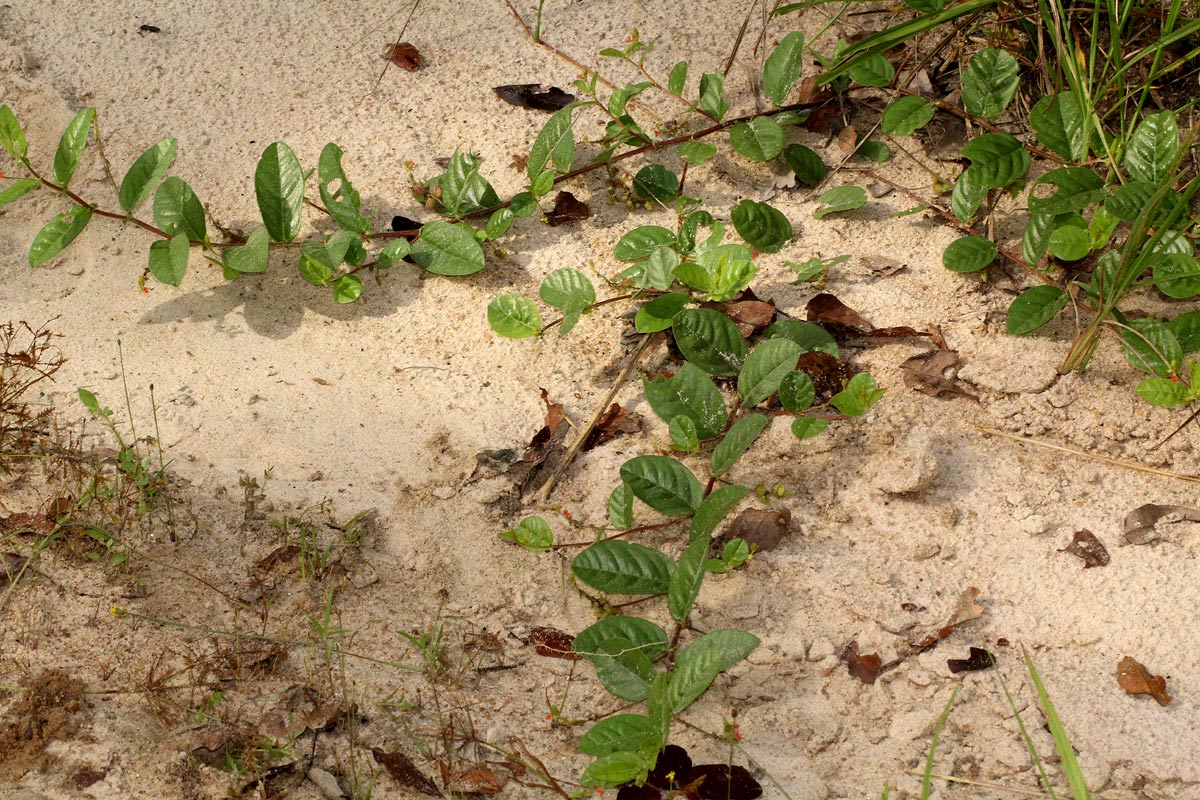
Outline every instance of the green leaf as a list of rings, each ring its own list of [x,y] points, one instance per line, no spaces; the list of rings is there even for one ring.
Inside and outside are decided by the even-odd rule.
[[[499,205],[500,200],[490,183],[479,172],[481,159],[473,153],[456,152],[451,157],[446,172],[430,181],[428,186],[432,189],[439,185],[442,190],[440,198],[444,213],[448,216],[456,218],[483,209]]]
[[[700,96],[698,105],[701,110],[720,120],[729,108],[722,95],[724,79],[720,73],[709,73],[702,76],[700,82]]]
[[[644,455],[627,460],[620,468],[621,479],[639,499],[657,511],[670,516],[683,516],[693,514],[703,498],[703,488],[693,473],[683,464],[672,458],[655,455]]]
[[[419,238],[412,243],[410,257],[419,265],[431,272],[443,275],[458,276],[472,274],[483,269],[485,265],[484,254],[471,226],[465,223],[450,223],[435,219],[422,227]]]
[[[65,188],[69,184],[78,166],[80,155],[86,145],[88,134],[95,116],[95,108],[85,108],[78,112],[69,124],[62,135],[54,157],[53,168],[56,182]]]
[[[572,645],[572,650],[584,658],[590,660],[601,653],[599,644],[610,639],[622,639],[630,642],[649,659],[654,659],[666,651],[668,646],[668,637],[664,630],[653,623],[641,618],[622,615],[615,615],[604,618],[577,634]]]
[[[811,378],[806,373],[799,371],[793,371],[784,376],[779,389],[779,395],[781,404],[786,411],[796,413],[804,411],[811,407],[815,399],[815,387]]]
[[[139,156],[123,178],[118,193],[119,203],[126,212],[130,212],[150,196],[171,166],[176,152],[176,141],[173,137],[163,140],[149,148]]]
[[[681,143],[676,149],[680,159],[693,166],[699,166],[714,156],[717,152],[716,146],[707,142],[695,141]]]
[[[510,208],[501,208],[491,214],[488,220],[485,231],[488,240],[494,240],[505,234],[509,229],[515,214]]]
[[[283,142],[274,142],[265,149],[257,165],[255,173],[255,190],[258,207],[265,226],[272,240],[278,242],[292,242],[299,233],[301,225],[304,188],[304,174],[299,161],[289,146]]]
[[[268,264],[269,242],[269,235],[265,227],[259,226],[252,231],[247,238],[245,245],[237,247],[227,248],[222,251],[222,261],[225,267],[237,273],[260,273],[266,271]]]
[[[995,245],[988,239],[976,236],[966,236],[955,240],[943,251],[942,262],[944,267],[949,270],[962,273],[979,271],[987,267],[995,260],[998,251]]]
[[[840,186],[823,193],[816,201],[823,205],[812,213],[814,217],[821,218],[830,214],[859,208],[865,204],[867,199],[866,191],[862,188],[857,186]]]
[[[746,241],[757,249],[764,252],[778,252],[791,239],[793,232],[791,224],[782,212],[765,203],[745,199],[736,204],[732,211],[732,222],[739,235]]]
[[[30,246],[28,260],[31,267],[41,266],[64,250],[86,227],[92,217],[93,211],[90,207],[76,206],[69,211],[56,215],[38,232]]]
[[[376,266],[380,269],[387,269],[392,267],[401,262],[410,253],[410,244],[405,238],[399,238],[392,241],[380,250],[377,256]]]
[[[661,226],[646,225],[635,228],[622,236],[615,247],[613,255],[617,260],[628,262],[639,261],[648,257],[658,247],[664,245],[674,245],[676,241],[675,233]]]
[[[1168,322],[1168,327],[1177,340],[1183,352],[1190,353],[1200,350],[1200,311],[1192,311],[1180,315]]]
[[[544,518],[537,516],[530,516],[522,519],[516,528],[504,532],[499,538],[513,542],[525,549],[534,552],[544,552],[549,550],[553,545],[554,536],[551,528]]]
[[[527,191],[518,193],[512,197],[509,207],[515,217],[522,217],[531,215],[538,210],[537,197],[532,193]]]
[[[583,308],[595,302],[596,296],[594,285],[585,274],[575,268],[560,268],[550,273],[543,281],[539,289],[539,296],[547,304],[560,309]]]
[[[1167,378],[1175,374],[1182,364],[1183,350],[1168,326],[1162,321],[1152,318],[1134,319],[1126,323],[1131,330],[1120,330],[1120,337],[1123,349],[1130,365],[1139,370],[1163,378]]]
[[[994,48],[984,48],[972,58],[962,76],[962,100],[967,111],[974,116],[983,119],[991,119],[1001,114],[1013,100],[1019,87],[1018,61],[1008,52]]]
[[[711,465],[711,475],[718,476],[728,471],[753,443],[766,427],[768,420],[766,416],[753,412],[741,418],[732,426],[714,450]]]
[[[873,377],[868,373],[858,373],[850,379],[843,390],[831,397],[830,402],[840,413],[852,417],[859,416],[867,411],[884,395],[886,390],[878,387]]]
[[[685,87],[688,70],[688,61],[678,61],[672,68],[669,74],[668,81],[668,91],[672,94],[677,96],[681,95]]]
[[[827,174],[827,168],[819,155],[811,149],[803,145],[797,144],[789,144],[784,151],[785,161],[801,183],[814,188],[824,181]]]
[[[184,232],[190,241],[205,242],[207,235],[204,207],[192,189],[183,179],[173,176],[167,178],[158,186],[152,206],[155,223],[165,232],[173,236]]]
[[[361,296],[363,288],[361,279],[356,275],[347,274],[339,278],[335,283],[333,289],[333,294],[336,302],[340,304],[347,304],[357,301]]]
[[[323,203],[333,220],[346,230],[361,234],[370,231],[370,221],[361,215],[361,199],[359,193],[354,189],[341,164],[343,150],[336,144],[331,142],[325,145],[319,157],[318,168],[319,192]]]
[[[969,222],[981,205],[987,194],[987,187],[980,181],[978,173],[973,166],[963,171],[953,186],[951,198],[951,210],[958,219],[963,222]]]
[[[732,377],[737,375],[746,356],[746,344],[738,328],[728,316],[714,310],[689,308],[681,310],[675,317],[672,328],[675,342],[686,359],[710,374],[721,377]]]
[[[568,106],[553,114],[539,133],[531,149],[529,161],[527,165],[527,174],[532,184],[536,182],[538,178],[550,163],[560,172],[570,172],[574,157],[574,143],[572,123],[572,108]]]
[[[643,594],[656,595],[666,593],[674,566],[673,562],[657,550],[634,543],[617,539],[597,542],[581,551],[572,562],[572,570],[577,577],[598,590],[616,594]]]
[[[808,439],[820,434],[828,427],[828,420],[803,416],[795,419],[792,424],[791,429],[793,434],[797,439],[802,440]]]
[[[998,188],[1006,188],[1024,177],[1031,165],[1031,156],[1021,143],[1013,136],[1006,134],[985,133],[972,139],[963,147],[962,155],[972,161],[972,166],[967,170],[972,173],[971,183],[983,189]]]
[[[711,533],[720,521],[749,491],[744,487],[735,485],[720,488],[710,494],[698,509],[689,531],[689,544],[680,558],[668,591],[668,609],[674,619],[681,623],[685,623],[694,604],[706,572]]]
[[[639,702],[647,698],[655,671],[650,661],[627,640],[617,639],[609,639],[599,645],[600,655],[591,659],[596,669],[597,676],[608,691],[620,698],[632,702]]]
[[[1128,142],[1122,163],[1131,178],[1137,181],[1145,181],[1157,184],[1167,178],[1180,150],[1179,132],[1174,111],[1165,110],[1148,116],[1140,122]]]
[[[581,737],[578,746],[581,753],[599,757],[622,751],[631,752],[641,750],[647,743],[658,742],[659,736],[657,726],[648,716],[635,714],[616,714],[599,721]]]
[[[650,767],[641,755],[631,752],[615,752],[598,759],[588,766],[580,778],[581,786],[589,788],[609,788],[633,781],[649,771]]]
[[[679,192],[679,180],[676,174],[660,164],[652,164],[641,168],[633,179],[633,186],[634,194],[643,199],[666,203],[675,197]]]
[[[1189,396],[1188,387],[1175,381],[1165,378],[1150,378],[1141,382],[1136,389],[1136,394],[1152,404],[1161,407],[1172,408],[1189,403]]]
[[[18,199],[41,185],[41,180],[32,178],[14,180],[6,187],[0,190],[0,208]]]
[[[1036,266],[1049,247],[1050,238],[1056,228],[1067,223],[1072,219],[1076,219],[1082,224],[1082,217],[1074,212],[1066,214],[1054,215],[1031,214],[1030,218],[1024,231],[1022,244],[1023,256],[1030,266]]]
[[[708,572],[721,574],[727,573],[744,565],[750,560],[752,553],[749,545],[741,538],[734,538],[726,542],[719,559],[708,559],[706,567]]]
[[[884,163],[890,159],[892,154],[891,148],[884,142],[872,140],[864,140],[859,143],[855,155],[868,159],[877,163]]]
[[[759,645],[760,640],[750,633],[739,630],[717,630],[706,634],[682,648],[677,655],[674,674],[668,687],[668,700],[673,713],[678,715],[705,691],[719,674],[742,660]]]
[[[27,155],[27,142],[21,127],[9,105],[0,105],[0,143],[14,160],[23,161]]]
[[[1035,183],[1029,201],[1030,212],[1041,215],[1060,214],[1082,210],[1104,198],[1104,184],[1102,179],[1089,169],[1077,167],[1065,167],[1052,170],[1039,178]],[[1050,197],[1039,197],[1035,194],[1039,187],[1053,184],[1058,190]]]
[[[881,125],[885,133],[894,136],[908,136],[928,124],[936,112],[936,108],[927,100],[919,96],[911,95],[901,97],[894,101],[886,108],[882,117]]]
[[[785,36],[767,58],[763,67],[762,82],[764,93],[774,106],[782,106],[795,83],[802,73],[805,47],[804,35],[802,31],[792,31]]]
[[[745,360],[738,378],[738,390],[744,408],[756,406],[777,392],[784,377],[796,368],[798,360],[802,352],[801,346],[786,338],[769,338],[756,347]]]
[[[158,240],[151,243],[149,250],[149,270],[152,276],[160,282],[172,286],[179,286],[186,273],[190,246],[188,236],[182,232],[167,240]]]
[[[722,396],[712,379],[693,363],[685,362],[676,375],[670,378],[655,378],[642,381],[644,394],[653,411],[663,420],[669,423],[681,416],[689,419],[694,423],[697,436],[701,439],[710,439],[720,435],[727,423],[727,413]]]
[[[1048,243],[1049,250],[1056,258],[1065,261],[1077,261],[1085,257],[1090,250],[1089,236],[1086,227],[1075,224],[1069,223],[1058,227],[1051,233]]]
[[[1015,335],[1029,333],[1047,323],[1065,307],[1069,298],[1065,291],[1054,286],[1044,285],[1026,289],[1011,303],[1007,313],[1006,327],[1007,333]]]
[[[841,354],[834,338],[823,328],[817,324],[801,320],[785,319],[779,319],[766,328],[763,335],[766,339],[782,338],[792,341],[801,347],[802,352],[819,351],[828,353],[836,357]]]
[[[746,487],[733,484],[715,489],[706,497],[697,510],[689,529],[689,544],[698,541],[707,542],[724,517],[750,492]]]
[[[1041,144],[1068,161],[1079,162],[1086,160],[1088,148],[1084,132],[1084,117],[1077,99],[1072,92],[1067,91],[1062,93],[1047,95],[1038,100],[1030,111],[1029,122]]]
[[[112,412],[108,409],[102,409],[96,396],[90,391],[81,387],[77,389],[77,394],[81,402],[90,413],[100,416],[110,416]]]
[[[1200,263],[1193,255],[1174,253],[1155,256],[1153,264],[1153,279],[1156,287],[1170,298],[1185,299],[1200,295]]]
[[[490,327],[497,333],[507,338],[518,339],[536,335],[542,329],[542,320],[536,305],[530,299],[518,294],[506,294],[497,297],[490,302],[487,309],[487,316]]]
[[[629,487],[622,482],[610,494],[607,505],[610,526],[618,530],[626,530],[632,525],[633,494]]]
[[[671,326],[674,317],[689,301],[689,296],[682,293],[675,292],[661,295],[643,305],[637,312],[635,318],[635,329],[640,333],[653,333],[665,330]]]
[[[694,421],[688,416],[680,415],[671,419],[668,425],[668,434],[670,438],[672,449],[682,452],[694,453],[699,451],[700,443],[696,425]]]
[[[1143,181],[1136,181],[1114,188],[1104,202],[1104,208],[1115,217],[1126,222],[1133,222],[1150,202],[1157,189],[1155,184]]]
[[[321,287],[327,286],[332,279],[334,272],[334,265],[324,245],[306,242],[302,246],[302,252],[298,264],[298,271],[302,278],[314,286]]]
[[[738,122],[730,128],[730,142],[733,149],[738,153],[752,160],[761,162],[770,161],[782,153],[784,148],[784,131],[771,117],[759,116],[748,122]]]
[[[852,81],[864,86],[883,87],[890,85],[895,76],[895,70],[892,64],[882,55],[878,53],[869,53],[857,59],[848,71]]]

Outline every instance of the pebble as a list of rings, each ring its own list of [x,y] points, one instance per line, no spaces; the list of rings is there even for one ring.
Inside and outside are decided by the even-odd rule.
[[[333,800],[339,800],[346,797],[334,774],[322,769],[313,767],[308,770],[306,776],[318,789],[323,797]]]

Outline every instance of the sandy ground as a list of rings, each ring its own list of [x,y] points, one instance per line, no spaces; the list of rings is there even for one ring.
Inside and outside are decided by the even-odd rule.
[[[29,240],[62,202],[42,192],[0,212],[0,317],[52,325],[69,360],[43,398],[67,421],[84,419],[74,388],[88,387],[125,422],[119,340],[139,434],[151,430],[150,384],[182,520],[173,543],[160,526],[129,531],[143,555],[119,576],[55,550],[4,608],[0,684],[23,686],[52,667],[91,690],[41,756],[5,768],[0,787],[10,797],[220,797],[248,781],[201,763],[195,748],[293,713],[297,685],[362,712],[354,729],[301,740],[326,771],[370,768],[369,748],[405,751],[428,775],[447,719],[506,749],[518,738],[560,779],[572,780],[587,761],[574,750],[582,729],[548,721],[547,697],[571,720],[593,718],[617,709],[586,670],[537,656],[525,641],[536,624],[577,632],[596,618],[559,557],[529,555],[496,537],[520,517],[505,477],[464,484],[481,449],[523,446],[542,422],[541,386],[575,418],[587,417],[623,361],[621,308],[585,319],[571,336],[513,343],[489,332],[483,310],[497,293],[535,290],[550,270],[573,265],[600,281],[618,271],[611,247],[635,224],[674,224],[669,214],[627,211],[595,174],[571,188],[595,213],[585,224],[563,229],[521,219],[476,276],[451,280],[401,266],[346,307],[299,279],[288,256],[274,256],[270,272],[229,283],[196,257],[183,287],[136,288],[150,238],[133,228],[98,219],[65,255],[34,271],[24,261]],[[762,257],[754,291],[796,315],[815,290],[793,284],[783,261],[851,254],[826,287],[878,325],[938,326],[963,359],[962,377],[981,400],[931,398],[905,388],[898,364],[926,346],[903,339],[855,355],[889,393],[864,419],[798,443],[781,420],[728,477],[746,485],[784,486],[796,528],[785,544],[742,571],[708,580],[693,621],[698,628],[746,627],[764,643],[686,714],[687,722],[717,733],[735,708],[746,750],[767,774],[766,797],[876,798],[887,780],[912,798],[936,718],[955,684],[962,687],[937,752],[938,771],[1013,786],[1037,788],[1014,718],[992,673],[951,674],[946,663],[976,644],[993,650],[1056,785],[1065,786],[1019,655],[1024,646],[1037,664],[1098,797],[1200,799],[1200,654],[1195,627],[1200,526],[1164,524],[1158,544],[1120,547],[1122,518],[1141,503],[1195,504],[1195,485],[982,434],[976,425],[1189,474],[1199,472],[1194,426],[1151,451],[1183,418],[1135,399],[1136,375],[1107,343],[1086,375],[1056,376],[1071,330],[1066,322],[1020,340],[1003,334],[1002,314],[1017,286],[1008,279],[989,287],[942,269],[939,253],[957,234],[933,218],[889,216],[914,204],[894,193],[850,214],[815,221],[811,192],[782,192],[772,199],[799,231],[784,253]],[[546,116],[499,103],[490,87],[527,81],[569,86],[574,68],[528,42],[501,2],[423,3],[406,35],[428,63],[415,73],[389,70],[377,87],[382,51],[404,20],[395,3],[243,3],[10,3],[0,7],[0,99],[18,112],[37,162],[46,166],[63,127],[80,107],[95,105],[117,173],[148,145],[170,135],[180,142],[173,173],[186,178],[223,224],[249,229],[256,217],[251,175],[265,145],[285,139],[308,167],[332,140],[380,230],[394,214],[427,217],[408,193],[407,160],[421,178],[440,173],[433,159],[471,148],[502,197],[519,190],[523,175],[508,164],[527,150]],[[632,26],[663,39],[647,65],[659,74],[688,57],[694,74],[719,69],[745,5],[715,0],[547,2],[545,36],[588,64],[601,46],[622,43]],[[624,459],[667,446],[666,432],[631,384],[617,398],[647,419],[643,435],[621,438],[581,458],[554,495],[578,524],[604,524],[604,503]],[[316,536],[339,543],[337,576],[313,581],[283,569],[263,617],[246,620],[222,594],[242,598],[271,566],[253,567],[293,533],[266,523],[301,514]],[[979,588],[983,617],[865,686],[838,659],[850,640],[889,663],[909,652],[908,641],[946,622],[967,587]],[[760,197],[765,170],[726,151],[688,181],[719,218],[742,196]],[[380,662],[422,663],[401,635],[442,624],[450,668],[436,680]],[[1168,678],[1169,706],[1123,693],[1114,677],[1123,655]],[[286,664],[261,674],[262,649],[214,632],[237,630],[288,640]],[[1083,527],[1107,544],[1113,563],[1093,570],[1062,550]],[[116,205],[90,147],[75,188],[108,208]],[[756,66],[748,49],[727,83],[736,113],[753,110],[745,78]],[[324,620],[351,658],[300,645]],[[882,173],[924,195],[929,176],[899,160]],[[722,759],[725,747],[680,726],[678,737],[699,756]],[[1012,797],[999,789],[939,784],[935,798]],[[352,543],[324,522],[378,510]],[[862,260],[880,254],[908,268],[881,279]],[[245,479],[269,473],[263,499],[247,505]],[[372,797],[410,796],[388,776],[378,777]],[[9,482],[4,503],[14,512],[33,496]],[[152,693],[154,675],[199,688]],[[84,444],[114,446],[92,420]],[[672,550],[680,534],[667,531],[644,541]],[[838,158],[821,137],[801,132],[798,140]],[[509,781],[503,796],[547,795]],[[77,776],[87,768],[104,776],[83,790]],[[289,796],[322,797],[311,781]],[[201,714],[216,685],[228,695]],[[848,170],[835,183],[871,182]],[[560,538],[581,536],[556,518]],[[660,115],[678,109],[649,99]],[[1133,302],[1153,313],[1156,298]]]

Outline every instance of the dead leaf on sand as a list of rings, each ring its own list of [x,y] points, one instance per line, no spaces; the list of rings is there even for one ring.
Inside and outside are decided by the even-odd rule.
[[[995,657],[987,650],[975,647],[970,647],[968,657],[964,659],[948,659],[947,664],[950,671],[954,674],[969,671],[977,671],[991,668],[995,663]]]
[[[481,451],[476,456],[476,466],[464,483],[468,484],[502,474],[509,474],[522,486],[528,486],[536,479],[538,471],[554,453],[563,450],[565,441],[570,429],[570,424],[566,419],[563,405],[559,403],[550,403],[546,389],[540,389],[540,395],[546,407],[544,426],[535,434],[519,457],[514,449],[507,448]]]
[[[807,374],[813,383],[817,401],[826,402],[834,394],[841,391],[846,383],[856,374],[856,370],[847,362],[822,351],[812,351],[801,354],[796,369]]]
[[[552,627],[544,626],[533,627],[531,634],[531,638],[539,655],[567,660],[579,660],[580,656],[573,651],[574,636]]]
[[[905,385],[929,396],[940,397],[945,394],[962,396],[978,401],[978,397],[964,389],[957,380],[959,361],[957,350],[934,350],[910,357],[901,363],[902,372]]]
[[[806,321],[822,324],[829,324],[842,326],[855,334],[864,334],[874,330],[874,326],[834,295],[827,293],[820,293],[810,299],[806,307]]]
[[[851,641],[844,649],[840,657],[847,665],[850,675],[858,679],[865,684],[872,684],[876,681],[882,662],[878,654],[860,654],[857,641]]]
[[[422,56],[415,46],[407,42],[389,44],[382,57],[395,66],[411,72],[420,69],[424,63]]]
[[[1162,676],[1154,675],[1149,672],[1146,667],[1132,657],[1124,656],[1117,665],[1117,681],[1121,688],[1129,695],[1150,695],[1162,706],[1166,706],[1171,702],[1172,696],[1166,692],[1166,679]]]
[[[444,783],[453,796],[465,795],[483,795],[487,796],[499,794],[503,789],[508,779],[499,777],[487,763],[476,763],[465,766],[456,763],[453,772],[448,764],[442,762],[440,766]]]
[[[591,217],[591,211],[587,204],[577,199],[570,191],[558,191],[553,208],[546,216],[546,221],[549,226],[556,227],[570,222],[583,220]]]
[[[404,787],[412,789],[426,795],[441,797],[442,793],[434,782],[419,771],[412,761],[405,755],[398,751],[389,753],[381,749],[372,747],[371,752],[376,762],[380,764],[395,781]]]
[[[557,87],[534,83],[532,84],[517,84],[494,87],[493,91],[503,100],[511,105],[534,110],[553,112],[560,110],[575,100],[575,96]]]
[[[725,541],[740,537],[759,552],[775,549],[790,531],[791,513],[788,508],[772,509],[751,509],[744,510],[736,516],[722,536]]]
[[[1185,521],[1200,522],[1200,509],[1174,505],[1145,504],[1126,514],[1123,524],[1124,536],[1123,544],[1137,545],[1152,544],[1161,538],[1156,530],[1156,525],[1167,517],[1175,517],[1168,522]]]
[[[623,434],[630,434],[641,433],[643,416],[634,412],[629,412],[617,403],[613,403],[601,416],[581,446],[581,452],[587,452]]]
[[[1102,567],[1110,564],[1110,557],[1108,551],[1095,535],[1085,528],[1074,533],[1071,543],[1057,552],[1067,552],[1078,557],[1084,561],[1084,569],[1095,567]]]
[[[980,618],[986,610],[976,602],[982,591],[975,587],[968,587],[959,597],[957,608],[947,623],[935,630],[911,642],[912,646],[919,650],[928,649],[955,632],[959,626],[966,622]]]

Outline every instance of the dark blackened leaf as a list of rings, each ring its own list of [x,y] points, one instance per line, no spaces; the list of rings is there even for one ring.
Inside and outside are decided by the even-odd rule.
[[[626,784],[620,787],[616,796],[616,800],[661,800],[663,791],[648,782],[640,787],[630,784]]]
[[[1121,688],[1129,695],[1146,694],[1152,696],[1162,706],[1168,705],[1173,697],[1166,691],[1165,677],[1151,674],[1146,667],[1132,657],[1126,656],[1121,659],[1117,667],[1117,681]]]
[[[433,781],[420,772],[409,758],[399,751],[391,753],[372,747],[371,751],[374,758],[388,773],[395,780],[402,786],[413,789],[426,795],[441,797],[442,793]]]
[[[692,766],[692,761],[686,750],[680,746],[669,743],[658,756],[655,768],[648,773],[646,784],[664,790],[671,790],[682,784],[678,776],[686,775]]]
[[[407,71],[415,71],[424,65],[423,58],[415,46],[407,42],[391,43],[385,51],[383,57],[392,64]]]
[[[507,472],[509,468],[519,460],[519,455],[515,449],[505,448],[481,451],[476,456],[477,464],[465,483],[472,483],[479,480],[493,477]]]
[[[553,112],[560,110],[575,100],[575,96],[557,87],[544,87],[540,84],[518,84],[500,86],[494,88],[495,93],[503,100],[508,103],[519,107],[542,111]]]
[[[969,587],[959,596],[957,608],[948,622],[934,631],[930,632],[911,642],[914,647],[920,650],[927,649],[935,645],[943,639],[953,634],[962,623],[980,618],[986,609],[976,602],[981,592],[977,587]]]
[[[1125,517],[1123,525],[1125,544],[1138,545],[1153,543],[1159,539],[1155,526],[1166,517],[1178,517],[1178,519],[1169,521],[1185,521],[1200,522],[1200,509],[1182,506],[1151,504],[1145,504],[1132,511]]]
[[[634,412],[629,412],[617,403],[613,403],[599,418],[596,425],[585,440],[581,447],[582,452],[587,452],[613,439],[622,434],[631,434],[640,433],[642,429],[642,416]]]
[[[71,777],[71,780],[77,788],[81,790],[89,787],[102,780],[106,777],[106,771],[87,768],[83,768],[74,773]]]
[[[801,354],[796,369],[807,374],[813,382],[817,400],[827,402],[832,396],[843,389],[845,385],[856,373],[853,367],[847,362],[822,351],[812,351]]]
[[[865,334],[864,335],[870,338],[885,339],[923,337],[928,337],[932,335],[927,332],[920,331],[910,326],[890,326],[892,327],[876,328]]]
[[[752,800],[762,795],[762,787],[744,767],[737,765],[715,764],[694,765],[688,773],[687,780],[688,785],[695,785],[697,781],[701,781],[697,787],[696,796],[704,800]]]
[[[766,551],[774,549],[790,531],[791,513],[787,508],[775,509],[744,509],[737,515],[729,526],[724,535],[730,539],[740,537],[759,551]]]
[[[977,671],[991,668],[995,663],[995,657],[987,650],[975,647],[970,647],[969,656],[965,659],[948,659],[947,664],[951,672],[955,674],[968,671]]]
[[[570,191],[558,191],[555,200],[554,207],[546,216],[547,224],[553,227],[575,221],[587,219],[591,216],[590,208],[583,202],[578,200]]]
[[[161,32],[161,28],[157,26],[149,24],[144,24],[139,26],[139,32],[144,33],[150,33],[155,34]],[[85,788],[84,786],[79,788]]]
[[[1088,530],[1083,529],[1074,533],[1071,543],[1066,547],[1057,551],[1071,553],[1084,561],[1084,568],[1101,567],[1110,564],[1110,556],[1106,549],[1096,536]]]
[[[540,395],[546,407],[545,425],[534,436],[522,456],[521,461],[535,465],[542,464],[553,450],[560,448],[570,426],[566,421],[564,408],[561,403],[551,403],[548,399],[548,392],[544,389],[540,389]]]
[[[850,675],[858,679],[865,684],[873,684],[876,680],[882,663],[880,657],[876,654],[860,654],[857,641],[851,641],[845,648],[841,655],[841,660],[847,664]]]
[[[391,225],[392,232],[401,232],[406,240],[412,242],[418,237],[423,224],[401,215],[397,215],[392,218]]]
[[[531,636],[536,651],[539,655],[567,660],[579,660],[580,656],[572,650],[572,645],[575,637],[553,627],[539,626],[532,629]]]
[[[808,303],[806,309],[807,321],[822,324],[830,324],[842,326],[857,334],[863,334],[874,330],[874,326],[832,294],[826,293],[820,293],[812,298]]]
[[[940,349],[914,355],[900,364],[905,385],[929,396],[958,395],[978,401],[978,397],[962,388],[957,379],[959,360],[957,351]]]

